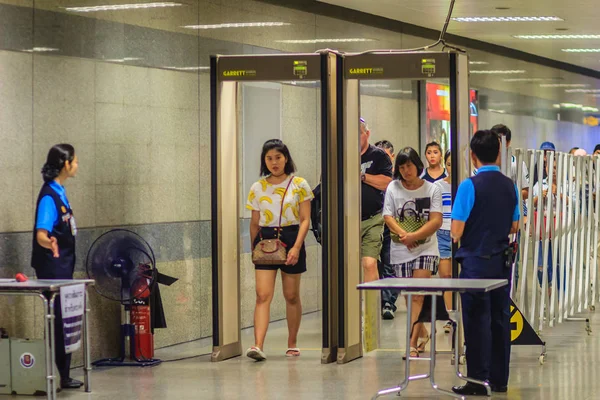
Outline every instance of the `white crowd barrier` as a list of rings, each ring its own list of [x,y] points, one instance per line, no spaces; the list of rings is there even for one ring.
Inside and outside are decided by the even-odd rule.
[[[545,328],[568,321],[587,321],[586,328],[590,333],[589,320],[581,315],[594,310],[598,299],[597,282],[600,203],[600,195],[596,195],[600,186],[600,156],[574,156],[559,152],[546,152],[538,150],[509,149],[502,156],[502,171],[511,177],[511,164],[516,163],[516,180],[521,210],[520,232],[518,261],[513,269],[513,279],[510,296],[535,329],[540,332]],[[528,196],[523,200],[522,191],[526,186],[524,182],[528,182]]]

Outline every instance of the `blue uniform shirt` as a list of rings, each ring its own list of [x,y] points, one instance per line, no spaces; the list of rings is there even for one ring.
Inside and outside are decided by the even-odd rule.
[[[46,195],[41,200],[38,207],[36,223],[36,229],[43,229],[51,232],[55,226],[59,223],[59,218],[54,200],[50,196]],[[70,206],[66,194],[65,188],[55,181],[51,181],[49,185],[59,196],[65,205],[70,208]]]
[[[452,220],[466,222],[470,215],[475,201],[475,189],[471,179],[467,179],[460,184],[452,209]],[[489,165],[488,166],[484,166],[477,170],[477,174],[484,173],[490,171],[495,171],[500,172],[499,166]],[[520,212],[518,204],[516,205],[513,215],[513,222],[519,220],[520,216]],[[518,199],[518,190],[515,184],[515,189]]]

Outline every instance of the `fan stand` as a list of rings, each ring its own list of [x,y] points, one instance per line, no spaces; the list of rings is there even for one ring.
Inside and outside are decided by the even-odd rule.
[[[131,323],[131,305],[125,303],[125,323],[121,323],[120,342],[120,357],[114,358],[108,358],[102,359],[92,362],[92,365],[98,367],[116,367],[123,366],[146,367],[151,367],[160,364],[162,360],[153,358],[149,359],[143,358],[138,358],[135,351],[136,347],[135,329],[135,325]],[[135,361],[125,361],[126,357],[126,343],[129,338],[130,344],[129,348],[130,358]]]

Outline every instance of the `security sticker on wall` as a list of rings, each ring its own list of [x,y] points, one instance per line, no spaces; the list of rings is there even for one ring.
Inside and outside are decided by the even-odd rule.
[[[30,353],[23,353],[20,357],[20,363],[22,367],[28,369],[32,368],[35,364],[35,357]]]

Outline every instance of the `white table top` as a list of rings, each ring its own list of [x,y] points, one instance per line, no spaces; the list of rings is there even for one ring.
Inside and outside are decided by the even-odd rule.
[[[372,290],[393,289],[408,292],[437,292],[441,291],[460,292],[474,291],[487,292],[504,286],[508,284],[507,279],[478,279],[422,278],[388,278],[357,285],[358,290]]]
[[[42,280],[30,279],[24,282],[18,282],[14,279],[0,279],[0,292],[17,291],[36,291],[40,292],[45,291],[59,291],[61,287],[79,284],[93,285],[96,281],[89,279],[57,280]]]

